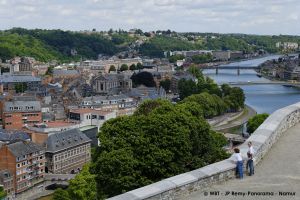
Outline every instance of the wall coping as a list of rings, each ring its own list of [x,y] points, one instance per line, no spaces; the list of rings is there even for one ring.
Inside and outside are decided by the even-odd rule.
[[[254,150],[254,164],[256,165],[263,157],[267,153],[274,143],[278,140],[279,136],[283,133],[288,129],[296,124],[300,122],[300,102],[280,109],[271,114],[245,142],[240,146],[240,150],[243,158],[243,160],[247,160],[247,154],[248,148],[247,144],[250,140],[252,142]],[[109,200],[140,200],[150,198],[154,196],[159,195],[166,192],[172,192],[172,190],[181,188],[187,186],[192,183],[195,183],[203,179],[215,176],[227,171],[235,170],[236,165],[235,164],[232,155],[231,157],[222,161],[208,165],[198,169],[161,180],[161,181],[142,187],[108,199]],[[298,116],[292,116],[297,112]]]

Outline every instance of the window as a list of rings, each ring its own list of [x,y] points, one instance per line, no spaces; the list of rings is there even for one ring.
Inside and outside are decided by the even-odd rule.
[[[21,167],[20,166],[19,162],[17,165],[17,168]]]

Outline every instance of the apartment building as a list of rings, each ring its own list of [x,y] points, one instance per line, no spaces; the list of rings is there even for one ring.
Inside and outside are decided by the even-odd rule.
[[[83,165],[90,161],[91,157],[91,140],[84,134],[78,129],[71,129],[73,130],[68,130],[56,133],[50,134],[46,142],[46,155],[47,163],[46,170],[48,173],[61,174],[70,174],[78,173],[82,169]]]
[[[12,173],[14,183],[15,193],[16,194],[23,192],[37,184],[41,183],[44,179],[45,167],[45,151],[43,147],[32,142],[28,141],[20,141],[12,143],[4,144],[0,147],[0,170],[7,170]]]
[[[7,195],[5,200],[8,200],[13,199],[15,195],[14,178],[13,174],[8,170],[6,169],[2,170],[0,170],[0,185],[2,185],[4,190],[5,191]]]
[[[25,97],[22,96],[18,97],[14,97],[10,99],[3,99],[0,103],[0,113],[2,120],[2,124],[4,129],[15,130],[19,130],[28,125],[42,122],[41,104],[39,100],[38,102],[34,97]]]

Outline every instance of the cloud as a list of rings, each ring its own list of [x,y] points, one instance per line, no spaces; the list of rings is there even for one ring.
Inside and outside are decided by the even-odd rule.
[[[131,28],[140,28],[144,30],[171,29],[176,31],[219,32],[223,32],[269,34],[300,34],[299,25],[299,17],[300,1],[296,0],[208,0],[102,0],[8,0],[0,0],[0,29],[7,29],[13,27],[40,28],[54,28],[78,30],[82,30],[95,28],[98,30],[108,30],[110,27],[116,29],[121,28],[127,30]]]

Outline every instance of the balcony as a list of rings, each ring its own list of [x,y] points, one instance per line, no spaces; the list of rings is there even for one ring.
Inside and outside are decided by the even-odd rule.
[[[26,168],[26,172],[29,173],[33,171],[33,169],[31,168]]]

